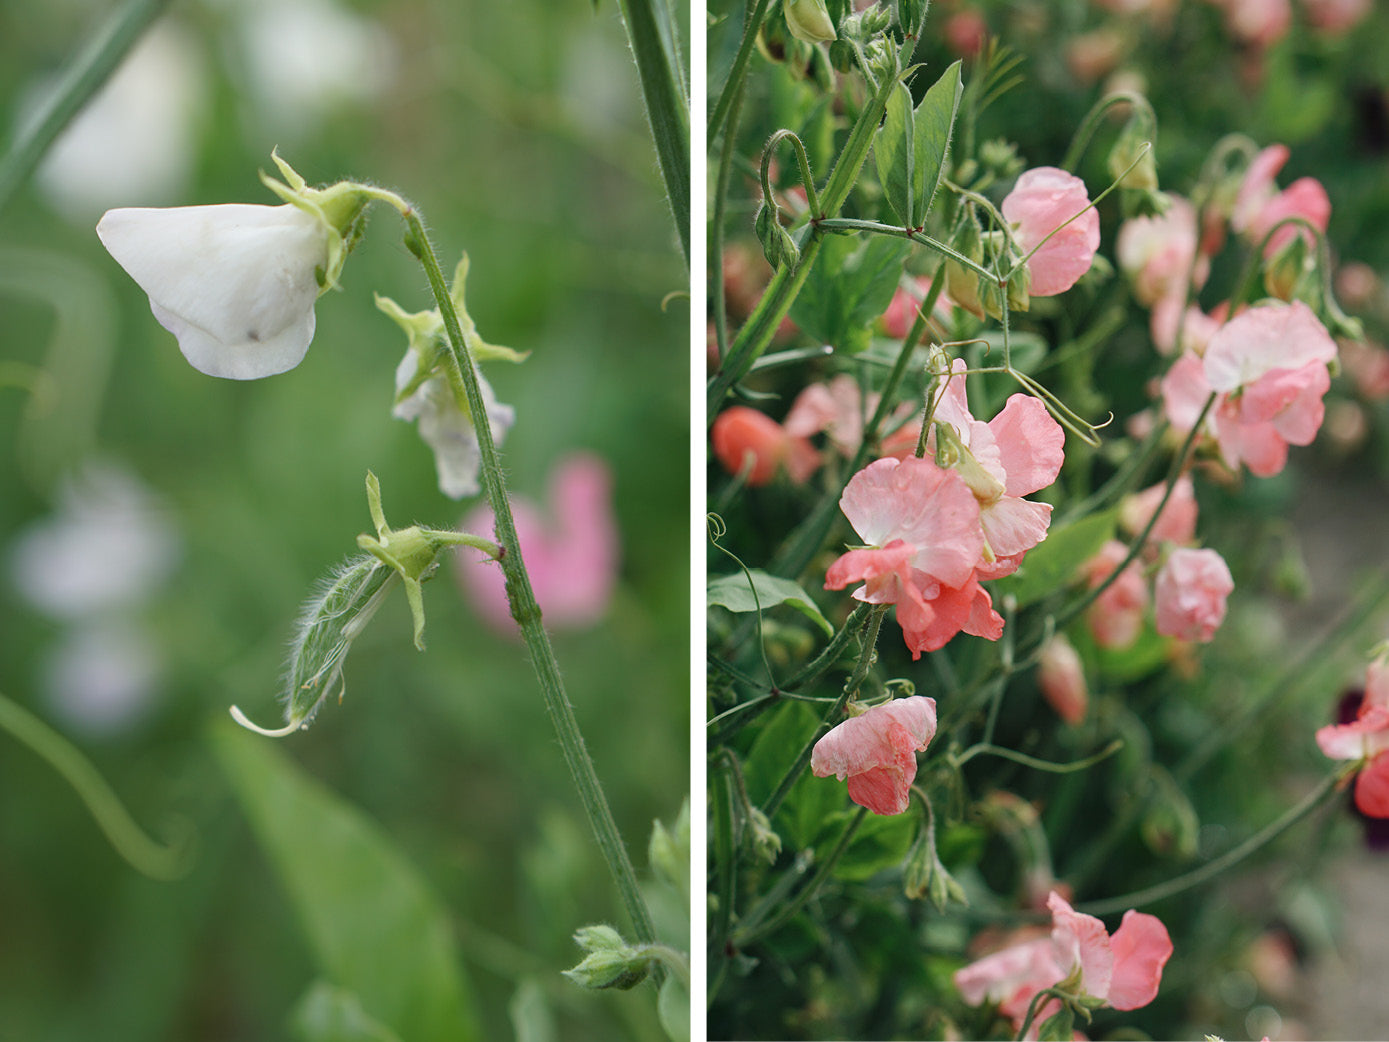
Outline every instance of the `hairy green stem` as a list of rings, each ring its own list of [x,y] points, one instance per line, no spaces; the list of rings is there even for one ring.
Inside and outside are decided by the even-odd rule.
[[[675,52],[674,28],[666,22],[667,33],[662,33],[657,8],[662,0],[618,0],[635,60],[661,172],[687,267],[690,259],[690,167],[688,102],[683,90],[679,55]]]
[[[182,877],[189,868],[189,848],[185,841],[162,846],[150,839],[133,819],[118,797],[93,764],[68,740],[17,703],[0,693],[0,727],[50,764],[73,788],[113,848],[130,866],[151,879],[166,881]]]
[[[558,665],[523,561],[500,460],[493,440],[470,344],[463,334],[456,311],[436,255],[417,211],[409,206],[401,213],[408,226],[407,245],[420,261],[440,311],[450,343],[452,360],[463,382],[470,414],[481,421],[474,424],[481,463],[482,483],[495,517],[495,535],[504,552],[501,562],[506,579],[506,590],[512,614],[520,629],[566,761],[600,847],[613,876],[639,942],[654,943],[656,939],[651,916],[638,887],[634,869],[610,809],[566,692]]]
[[[17,135],[0,164],[0,211],[7,204],[13,194],[35,169],[51,144],[72,119],[105,83],[147,29],[168,5],[169,0],[128,0],[73,58],[42,108],[23,132]]]
[[[735,96],[741,91],[753,47],[770,0],[756,0],[755,5],[748,14],[739,48],[728,78],[721,91],[709,120],[707,135],[707,146],[712,148],[718,138],[723,121],[728,115]],[[730,146],[726,141],[725,148]],[[731,139],[731,134],[726,136]]]

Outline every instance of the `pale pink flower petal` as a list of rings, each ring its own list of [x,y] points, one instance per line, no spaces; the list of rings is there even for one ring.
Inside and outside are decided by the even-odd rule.
[[[1156,997],[1163,969],[1174,949],[1164,923],[1152,915],[1129,910],[1125,914],[1118,930],[1110,937],[1114,959],[1113,973],[1107,996],[1109,1005],[1118,1010],[1133,1010],[1147,1005]]]
[[[1096,643],[1105,648],[1123,648],[1133,643],[1141,631],[1149,598],[1147,586],[1137,561],[1132,561],[1099,596],[1087,612],[1087,619]],[[1116,540],[1109,540],[1084,567],[1089,586],[1093,588],[1100,585],[1127,555],[1128,548]]]
[[[1364,703],[1373,706],[1389,706],[1389,661],[1382,657],[1371,662],[1367,668],[1364,685],[1365,689]]]
[[[1272,423],[1279,436],[1290,445],[1307,445],[1313,441],[1322,424],[1325,412],[1323,398],[1330,386],[1330,376],[1326,364],[1313,362],[1299,369],[1282,369],[1270,371],[1244,389],[1239,401],[1241,422]]]
[[[1038,398],[1020,393],[1010,396],[1004,408],[988,425],[998,447],[1000,463],[1006,474],[1005,493],[1009,497],[1024,496],[1051,485],[1056,480],[1064,461],[1065,432]]]
[[[1201,358],[1193,354],[1184,353],[1169,368],[1160,383],[1163,410],[1176,431],[1184,433],[1189,431],[1195,426],[1211,390]]]
[[[1188,200],[1174,195],[1165,195],[1170,204],[1166,215],[1132,218],[1121,226],[1116,243],[1117,257],[1121,268],[1132,281],[1135,298],[1150,308],[1163,298],[1185,299],[1188,277],[1197,288],[1204,284],[1209,271],[1209,257],[1197,254],[1198,244],[1196,210]]]
[[[851,799],[875,813],[887,815],[902,813],[909,805],[909,788],[916,771],[915,753],[926,749],[936,730],[936,705],[932,698],[912,696],[875,707],[836,726],[816,743],[811,758],[812,773],[820,777],[832,775],[847,780]]]
[[[1336,345],[1325,328],[1306,304],[1295,300],[1290,304],[1269,304],[1252,307],[1230,320],[1213,335],[1204,358],[1204,372],[1210,387],[1216,390],[1229,392],[1252,383],[1273,370],[1297,370],[1315,362],[1329,365],[1336,357]]]
[[[1316,733],[1316,742],[1323,753],[1330,758],[1340,760],[1357,760],[1367,756],[1373,756],[1389,747],[1389,706],[1363,703],[1357,720],[1347,724],[1323,726]]]
[[[1099,216],[1090,203],[1084,182],[1073,175],[1053,167],[1039,167],[1024,172],[1001,204],[1002,215],[1016,227],[1016,237],[1024,252],[1029,252],[1046,240],[1027,262],[1031,280],[1029,291],[1031,296],[1052,296],[1066,291],[1089,270],[1100,241]]]
[[[1114,958],[1108,933],[1102,922],[1093,916],[1077,912],[1054,890],[1046,901],[1053,914],[1052,938],[1057,954],[1057,961],[1067,972],[1077,966],[1081,969],[1081,989],[1084,994],[1100,998],[1107,997],[1114,968]]]
[[[884,604],[896,603],[903,584],[911,581],[911,562],[917,551],[915,547],[900,539],[880,548],[867,548],[847,551],[832,563],[826,574],[825,589],[841,589],[853,582],[864,581],[866,586],[853,594],[856,598],[867,603]]]
[[[931,612],[917,618],[904,618],[899,607],[898,620],[903,629],[905,641],[915,660],[923,653],[938,650],[962,631],[994,641],[1001,637],[1004,623],[1002,617],[993,609],[990,595],[972,574],[965,583],[958,587],[939,585],[932,589],[927,600]]]
[[[972,962],[955,973],[954,980],[966,1003],[977,1006],[989,1001],[1002,1004],[1024,989],[1032,995],[1060,981],[1065,973],[1056,963],[1055,949],[1049,936],[1011,945]]]
[[[1241,422],[1238,401],[1222,401],[1212,415],[1221,456],[1226,465],[1235,471],[1243,462],[1255,476],[1269,477],[1281,472],[1287,461],[1288,445],[1271,422],[1255,423]]]
[[[1304,177],[1295,181],[1265,204],[1254,217],[1249,232],[1250,239],[1258,243],[1281,221],[1290,217],[1303,217],[1320,231],[1325,232],[1330,219],[1331,205],[1325,188],[1316,178]],[[1281,228],[1273,234],[1264,248],[1264,256],[1271,256],[1293,238],[1300,235],[1311,245],[1314,238],[1306,228],[1290,224]]]
[[[1155,585],[1156,627],[1159,634],[1186,640],[1206,642],[1211,640],[1225,617],[1226,599],[1234,586],[1229,570],[1221,556],[1212,549],[1179,548],[1172,551],[1159,573]]]
[[[1230,217],[1231,226],[1238,232],[1244,232],[1251,226],[1260,210],[1277,194],[1275,178],[1290,156],[1289,148],[1281,144],[1275,144],[1262,149],[1250,164],[1238,189]]]
[[[943,470],[928,460],[911,457],[902,460],[882,459],[868,465],[848,482],[839,505],[857,533],[870,545],[884,546],[899,538],[917,548],[914,566],[934,579],[950,585],[961,585],[969,576],[983,549],[977,500],[955,472]]]
[[[1044,539],[1048,530],[1052,505],[1018,498],[1005,496],[981,509],[980,521],[985,537],[995,554],[1003,556],[1019,554],[1035,546]]]

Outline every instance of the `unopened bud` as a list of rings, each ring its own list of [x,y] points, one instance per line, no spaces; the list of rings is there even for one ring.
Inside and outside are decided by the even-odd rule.
[[[831,41],[837,38],[835,27],[826,7],[824,0],[784,0],[783,5],[787,26],[792,35],[798,39],[811,44]]]
[[[774,270],[783,265],[794,266],[799,258],[799,250],[789,232],[780,224],[778,210],[764,202],[758,211],[755,222],[755,230],[765,257]]]

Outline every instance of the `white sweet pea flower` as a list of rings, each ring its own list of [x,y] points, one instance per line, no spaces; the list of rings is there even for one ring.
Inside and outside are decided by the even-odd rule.
[[[473,418],[462,408],[444,375],[434,375],[418,384],[412,392],[399,398],[393,409],[393,416],[406,421],[418,421],[419,435],[434,452],[440,491],[455,500],[480,492],[479,475],[481,457]],[[478,379],[494,444],[500,445],[515,419],[513,407],[498,402],[487,380],[479,372]],[[396,372],[397,393],[401,394],[416,380],[420,359],[413,348],[408,350]]]
[[[272,153],[285,183],[262,175],[262,181],[287,205],[226,204],[165,209],[126,208],[107,211],[96,228],[103,245],[148,295],[155,318],[178,338],[181,351],[195,368],[209,375],[234,379],[255,379],[290,370],[303,359],[315,329],[314,303],[318,295],[337,284],[346,255],[360,234],[362,213],[371,200],[385,201],[406,213],[408,204],[392,192],[348,181],[313,189],[288,164]]]
[[[212,376],[245,380],[279,374],[297,365],[304,358],[315,328],[314,304],[320,290],[317,273],[327,269],[331,230],[316,216],[293,205],[224,204],[163,209],[129,208],[108,211],[96,228],[103,245],[148,295],[155,319],[178,338],[180,350],[195,369]]]

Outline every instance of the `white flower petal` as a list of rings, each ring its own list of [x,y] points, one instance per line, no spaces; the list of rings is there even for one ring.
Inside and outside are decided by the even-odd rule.
[[[110,253],[149,295],[154,316],[178,338],[181,350],[193,367],[209,375],[235,379],[255,379],[292,369],[303,358],[314,331],[313,306],[319,292],[315,269],[326,267],[329,230],[315,217],[291,205],[276,207],[242,204],[161,209],[130,208],[109,211],[97,226],[98,235]]]

